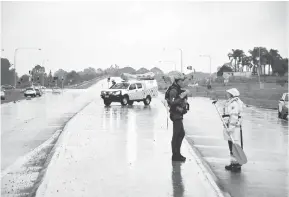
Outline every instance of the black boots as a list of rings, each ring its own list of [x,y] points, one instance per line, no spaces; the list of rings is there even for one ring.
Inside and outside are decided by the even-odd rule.
[[[174,154],[172,157],[172,161],[180,161],[182,162],[186,161],[186,157],[185,157],[180,154]]]
[[[225,166],[225,169],[229,171],[236,172],[240,172],[241,170],[241,165],[239,164],[234,164],[230,163],[232,164]]]

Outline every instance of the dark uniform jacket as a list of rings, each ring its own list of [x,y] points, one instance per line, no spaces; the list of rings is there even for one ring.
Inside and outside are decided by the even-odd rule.
[[[180,96],[180,95],[182,92],[181,88],[175,83],[173,83],[172,87],[169,93],[169,96],[168,103],[170,107],[170,118],[172,121],[177,120],[182,120],[183,118],[183,114],[187,113],[186,106],[187,108],[186,98],[181,99]]]

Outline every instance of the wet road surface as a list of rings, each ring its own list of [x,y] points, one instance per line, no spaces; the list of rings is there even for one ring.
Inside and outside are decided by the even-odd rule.
[[[61,146],[56,150],[55,155],[52,159],[49,168],[37,193],[36,197],[62,197],[64,196],[77,197],[81,196],[86,197],[103,196],[108,197],[136,197],[145,197],[154,196],[191,197],[195,196],[206,197],[211,197],[216,196],[202,175],[196,163],[188,151],[188,146],[181,151],[188,156],[186,163],[174,162],[171,161],[171,131],[166,130],[166,112],[162,103],[157,99],[153,99],[150,106],[145,106],[141,103],[137,103],[136,105],[123,107],[118,104],[113,103],[112,107],[104,107],[102,100],[96,99],[70,121],[65,129],[61,138]]]
[[[277,119],[276,111],[253,108],[247,108],[244,116],[243,129],[244,148],[249,161],[242,169],[242,173],[237,174],[233,174],[224,170],[224,165],[229,162],[229,153],[227,144],[222,137],[222,125],[216,112],[214,107],[209,99],[199,98],[190,98],[190,102],[191,110],[186,115],[184,120],[187,138],[191,145],[197,148],[220,180],[218,184],[233,196],[288,196],[288,122],[286,121]],[[165,109],[158,104],[156,106],[154,100],[148,109],[144,109],[142,104],[131,107],[122,107],[118,104],[113,103],[111,108],[104,108],[102,100],[99,97],[99,91],[107,86],[106,80],[90,88],[89,91],[83,90],[68,90],[59,95],[55,95],[48,93],[42,97],[29,100],[24,100],[17,103],[8,103],[1,106],[2,119],[1,140],[2,153],[1,157],[2,161],[2,166],[1,171],[5,170],[11,164],[20,157],[37,147],[52,136],[57,130],[62,128],[65,122],[71,118],[81,107],[93,100],[100,110],[97,117],[101,119],[99,126],[104,129],[108,129],[112,132],[128,132],[130,137],[134,136],[134,131],[137,130],[139,136],[149,139],[154,139],[155,132],[142,132],[138,125],[145,125],[147,130],[162,129],[166,128],[166,116],[162,113]],[[136,159],[136,150],[132,147],[137,147],[137,141],[127,139],[129,142],[124,150],[128,155],[129,159],[133,161]],[[126,121],[133,118],[134,124],[130,124]],[[175,170],[177,174],[181,167],[177,166]],[[183,177],[174,176],[177,181]],[[172,129],[170,124],[169,135],[171,135]],[[177,190],[184,191],[179,186]],[[176,196],[182,196],[179,191]],[[147,146],[143,143],[142,147]]]
[[[223,140],[223,136],[222,131],[223,129],[221,121],[211,100],[200,98],[190,98],[190,112],[186,114],[184,122],[187,138],[190,144],[196,147],[219,179],[219,185],[235,197],[254,196],[288,196],[288,170],[289,166],[288,159],[288,121],[278,119],[276,110],[271,110],[249,107],[245,109],[243,125],[243,135],[244,149],[248,159],[248,163],[243,166],[241,173],[232,173],[224,170],[224,166],[229,163],[229,151],[227,142]]]
[[[34,98],[30,100],[29,98],[16,103],[1,104],[1,119],[2,123],[1,128],[1,147],[2,151],[1,158],[1,172],[5,169],[20,157],[26,154],[43,143],[45,141],[51,137],[55,131],[62,128],[69,119],[86,104],[88,104],[96,95],[87,96],[89,90],[64,90],[64,92],[60,94],[55,94],[48,92],[41,97]],[[100,87],[96,87],[97,90]]]

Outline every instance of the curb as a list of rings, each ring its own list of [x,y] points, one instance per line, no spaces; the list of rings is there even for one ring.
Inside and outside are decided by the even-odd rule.
[[[185,136],[185,138],[184,143],[187,147],[189,151],[193,157],[196,163],[200,168],[203,174],[205,179],[209,182],[209,184],[215,192],[218,197],[231,197],[231,195],[229,193],[225,192],[223,192],[217,184],[218,179],[212,171],[208,165],[204,160],[197,149],[193,145],[192,147]],[[164,108],[165,107],[167,110],[167,107],[163,101]]]
[[[50,171],[49,167],[53,166],[57,163],[62,149],[69,135],[67,128],[70,122],[78,116],[83,110],[94,102],[95,101],[90,101],[92,102],[89,102],[70,118],[64,126],[55,144],[47,158],[47,160],[44,165],[43,169],[40,172],[38,177],[36,181],[36,185],[35,185],[31,194],[29,197],[31,197],[44,196],[41,194],[44,194],[46,190],[50,180],[45,179],[45,177],[49,176],[48,172]]]
[[[191,146],[186,137],[185,136],[184,144],[186,145],[198,166],[199,166],[205,178],[209,183],[212,188],[215,192],[217,197],[230,197],[232,196],[228,193],[221,190],[217,183],[218,181],[218,179],[207,164],[202,157],[198,152],[197,148]]]

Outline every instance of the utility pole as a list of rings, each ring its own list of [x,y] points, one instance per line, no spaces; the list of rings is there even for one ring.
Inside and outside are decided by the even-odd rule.
[[[259,47],[259,66],[257,67],[257,71],[258,75],[259,85],[260,89],[262,89],[262,83],[261,85],[260,75],[261,61],[261,53],[260,48],[262,47]]]
[[[33,48],[25,47],[23,48],[16,48],[14,52],[14,79],[15,87],[16,89],[17,81],[16,66],[16,59],[18,50],[37,50],[41,51],[41,49],[39,48]]]

